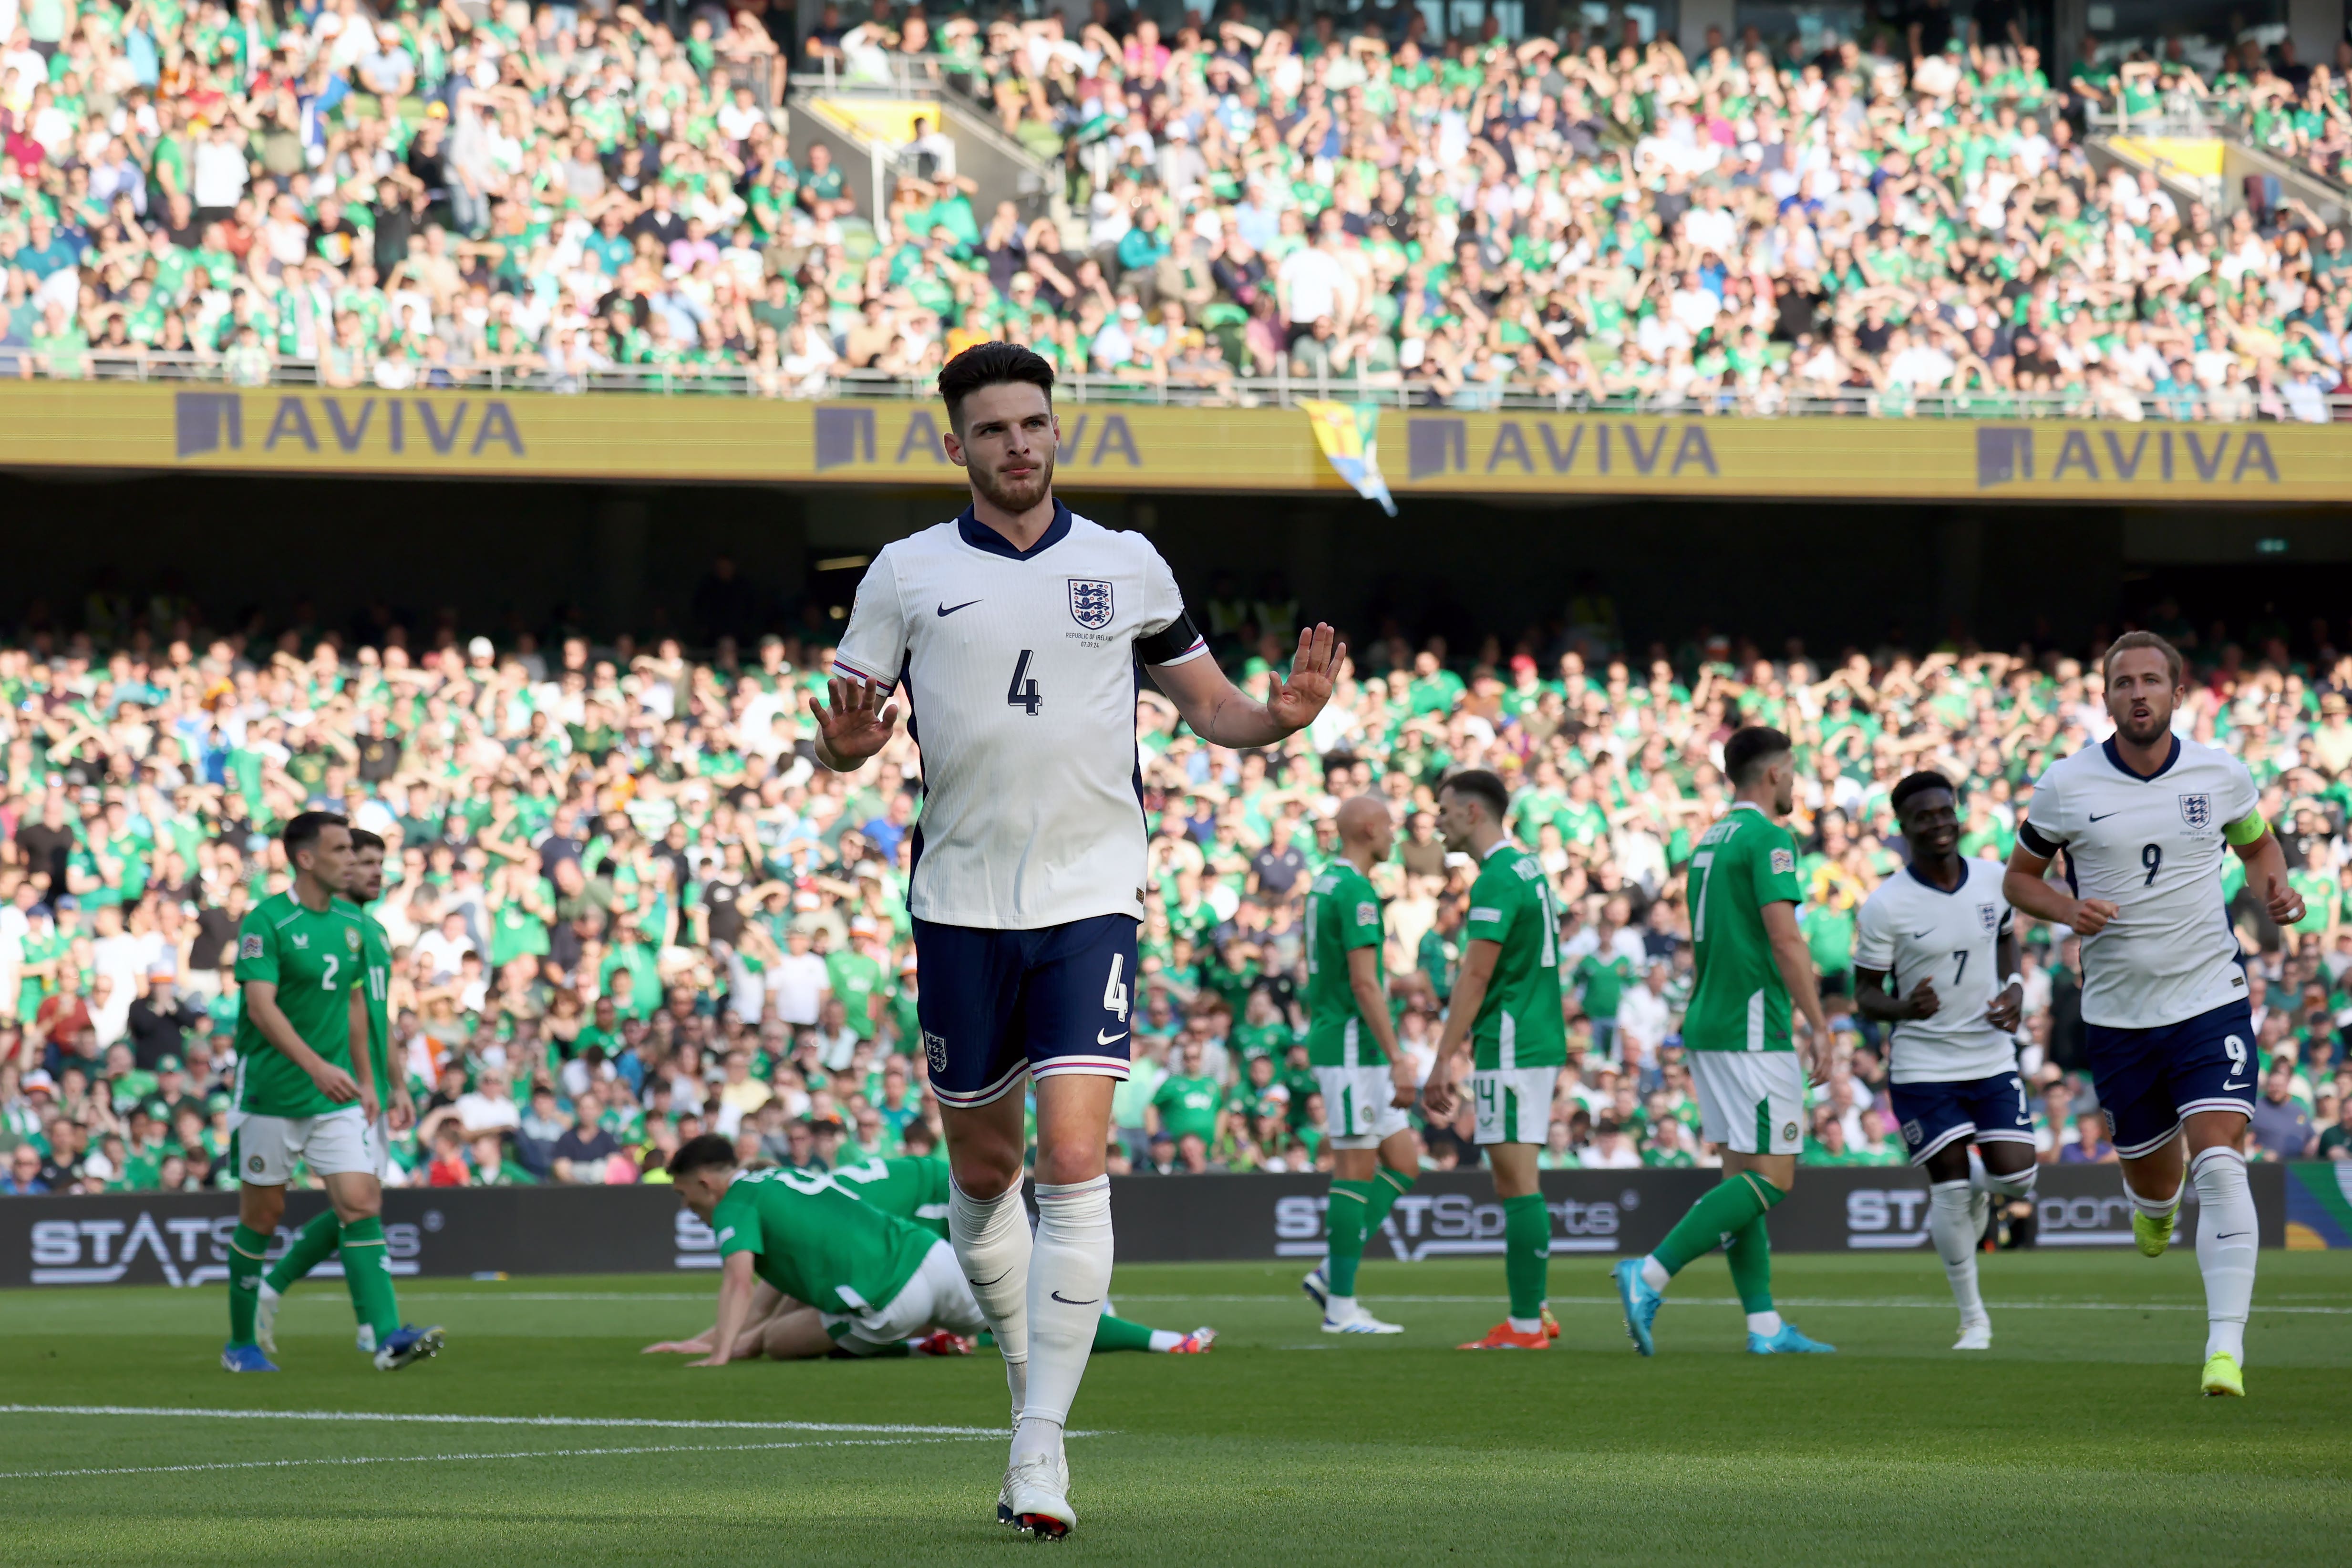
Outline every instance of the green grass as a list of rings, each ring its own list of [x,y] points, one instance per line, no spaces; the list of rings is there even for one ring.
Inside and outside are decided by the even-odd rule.
[[[2341,1562],[2352,1500],[2352,1258],[2264,1254],[2244,1402],[2196,1396],[2204,1324],[2194,1258],[2045,1254],[1986,1260],[1998,1344],[1981,1357],[1949,1352],[1955,1313],[1931,1256],[1783,1257],[1775,1268],[1785,1310],[1839,1356],[1749,1359],[1719,1260],[1694,1267],[1662,1316],[1658,1359],[1631,1353],[1599,1260],[1556,1258],[1551,1279],[1565,1336],[1543,1355],[1455,1353],[1499,1314],[1495,1261],[1367,1266],[1366,1300],[1412,1331],[1387,1341],[1322,1337],[1289,1265],[1123,1268],[1114,1289],[1122,1313],[1168,1328],[1213,1323],[1223,1336],[1209,1357],[1099,1356],[1081,1394],[1071,1453],[1081,1525],[1061,1553],[1102,1564],[1350,1564],[1415,1560],[1671,1563]],[[709,1279],[639,1277],[412,1284],[408,1315],[450,1328],[445,1356],[393,1376],[373,1373],[351,1347],[348,1303],[333,1280],[303,1286],[281,1317],[282,1376],[231,1378],[215,1369],[226,1313],[220,1289],[24,1291],[0,1296],[0,1399],[21,1405],[535,1415],[610,1420],[614,1426],[522,1426],[0,1411],[0,1558],[9,1563],[716,1563],[1003,1564],[1041,1547],[992,1524],[1005,1396],[997,1360],[740,1365],[699,1373],[637,1347],[708,1323]],[[646,1419],[991,1428],[986,1435],[646,1426]]]

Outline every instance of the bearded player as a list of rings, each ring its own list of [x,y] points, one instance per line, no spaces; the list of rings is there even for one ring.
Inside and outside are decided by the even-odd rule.
[[[908,903],[923,982],[918,1016],[952,1167],[950,1226],[955,1252],[1001,1350],[1018,1417],[998,1510],[1024,1529],[1057,1540],[1075,1524],[1062,1433],[1091,1348],[1114,1261],[1106,1150],[1114,1088],[1129,1072],[1130,990],[1148,879],[1133,709],[1139,662],[1204,742],[1232,748],[1272,746],[1313,720],[1328,700],[1340,651],[1328,625],[1302,632],[1289,680],[1272,678],[1263,703],[1240,693],[1210,658],[1166,563],[1140,534],[1108,531],[1071,512],[1052,492],[1058,435],[1050,364],[1024,347],[991,342],[962,352],[940,374],[948,458],[968,473],[971,502],[959,517],[884,547],[863,579],[816,717],[818,761],[840,772],[860,769],[890,741],[902,688],[922,757],[924,808],[913,837]],[[1020,1191],[1026,1146],[1023,1079],[1035,1087],[1034,1244]]]
[[[2053,764],[2036,784],[2003,884],[2014,908],[2074,930],[2081,938],[2087,1057],[2114,1138],[2139,1250],[2152,1258],[2167,1250],[2186,1181],[2195,1184],[2201,1210],[2194,1244],[2207,1294],[2209,1330],[2200,1388],[2208,1395],[2243,1396],[2244,1335],[2256,1268],[2258,1228],[2242,1150],[2258,1082],[2247,981],[2219,882],[2225,851],[2243,860],[2249,885],[2264,889],[2270,917],[2284,928],[2304,918],[2305,902],[2290,885],[2284,852],[2258,809],[2258,793],[2243,762],[2172,732],[2184,670],[2180,653],[2158,635],[2134,631],[2111,643],[2104,660],[2105,706],[2116,727],[2111,738]],[[2063,888],[2044,875],[2062,851],[2067,857]]]

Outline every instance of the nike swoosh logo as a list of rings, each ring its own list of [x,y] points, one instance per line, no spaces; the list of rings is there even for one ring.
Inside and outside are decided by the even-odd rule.
[[[1126,1037],[1127,1030],[1112,1035],[1107,1035],[1098,1031],[1097,1042],[1098,1046],[1107,1046]]]
[[[1922,940],[1933,934],[1933,928],[1917,932],[1909,933],[1910,940]]]
[[[1097,1304],[1101,1300],[1100,1297],[1085,1300],[1073,1300],[1060,1296],[1057,1290],[1048,1292],[1053,1300],[1063,1304],[1079,1306]]]
[[[939,617],[943,618],[981,601],[976,599],[950,606],[941,604],[937,606],[936,613]]]
[[[2089,816],[2087,820],[2094,823],[2111,817],[2118,813],[2111,812],[2105,814],[2096,814]]]
[[[971,1281],[971,1288],[975,1289],[992,1287],[1008,1277],[1013,1270],[1009,1268],[994,1279],[987,1281]]]
[[[2252,1079],[2238,1083],[2232,1083],[2226,1081],[2221,1087],[2226,1090],[2239,1089],[2251,1087]]]
[[[2237,1233],[2224,1233],[2217,1235],[2215,1239],[2220,1240],[2232,1239],[2251,1234],[2244,1232]]]

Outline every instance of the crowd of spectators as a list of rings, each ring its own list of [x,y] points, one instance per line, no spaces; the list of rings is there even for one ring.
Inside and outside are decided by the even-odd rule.
[[[0,1192],[104,1191],[228,1184],[237,921],[289,879],[274,830],[303,808],[336,809],[387,839],[393,1062],[420,1114],[394,1142],[394,1181],[437,1185],[652,1181],[681,1140],[712,1129],[784,1165],[834,1164],[935,1141],[904,891],[919,801],[919,751],[906,731],[854,775],[815,767],[804,700],[831,667],[824,638],[601,643],[564,627],[500,646],[450,631],[205,633],[185,603],[95,594],[81,632],[31,630],[0,653]],[[1136,709],[1152,878],[1134,994],[1133,1075],[1117,1092],[1115,1172],[1304,1171],[1326,1166],[1326,1115],[1304,1055],[1302,909],[1344,797],[1371,792],[1392,805],[1400,844],[1377,869],[1400,1036],[1424,1072],[1459,959],[1470,867],[1433,836],[1433,790],[1454,767],[1494,767],[1512,787],[1511,830],[1542,858],[1560,907],[1572,1064],[1560,1073],[1543,1160],[1548,1167],[1703,1164],[1678,1024],[1691,984],[1685,872],[1694,842],[1726,803],[1718,744],[1741,721],[1772,722],[1798,742],[1803,930],[1831,999],[1835,1067],[1810,1109],[1810,1161],[1895,1163],[1884,1038],[1849,1003],[1857,906],[1900,862],[1885,795],[1905,773],[1933,766],[1961,785],[1964,854],[2004,857],[2040,770],[2107,731],[2094,652],[1851,649],[1826,662],[1697,630],[1682,645],[1623,650],[1607,595],[1591,590],[1559,625],[1465,648],[1362,636],[1326,713],[1277,751],[1234,752],[1202,743],[1148,688]],[[2260,1158],[2352,1156],[2352,663],[2329,626],[2215,627],[2200,639],[2163,605],[2151,616],[2193,659],[2180,727],[2245,759],[2311,912],[2295,930],[2273,929],[2231,858],[2222,889],[2246,951],[2263,1096],[2252,1137]],[[2021,916],[2026,1001],[2019,1045],[2046,1161],[2112,1161],[2084,1057],[2077,942]],[[1277,584],[1254,601],[1221,582],[1203,606],[1216,648],[1244,687],[1261,687],[1296,618]],[[1466,1107],[1458,1121],[1414,1121],[1429,1168],[1475,1163]]]
[[[690,10],[680,32],[629,5],[404,4],[374,16],[355,0],[279,6],[264,0],[0,0],[0,371],[20,374],[207,374],[250,384],[289,371],[332,386],[457,386],[496,373],[568,391],[606,379],[813,396],[849,374],[922,378],[971,342],[1003,336],[1144,395],[1237,396],[1236,377],[1340,378],[1471,408],[1511,395],[1665,411],[2063,412],[2106,417],[2326,419],[2344,375],[2352,300],[2347,236],[2301,202],[2212,207],[2086,156],[2085,128],[2114,116],[2212,118],[2336,181],[2352,153],[2346,45],[2332,62],[2297,63],[2291,45],[2233,44],[2201,73],[2172,41],[2159,59],[2085,41],[2060,66],[2016,34],[1937,26],[1805,44],[1711,35],[1695,55],[1637,33],[1506,38],[1496,24],[1442,39],[1415,5],[1251,26],[1234,7],[1167,26],[1097,0],[1089,24],[872,5],[853,26],[833,6],[805,38],[757,0]],[[959,98],[1069,171],[1066,217],[979,211],[951,138],[928,124],[884,195],[788,123],[781,95],[788,66],[901,82]]]

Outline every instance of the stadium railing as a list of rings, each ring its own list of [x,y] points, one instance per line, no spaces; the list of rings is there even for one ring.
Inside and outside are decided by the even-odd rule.
[[[1058,377],[1057,397],[1078,404],[1287,408],[1316,399],[1414,410],[1610,413],[1745,417],[2075,418],[2325,423],[2352,420],[2352,392],[2325,394],[2252,387],[2159,395],[2074,388],[2044,393],[1916,391],[1900,387],[1755,391],[1730,388],[1712,395],[1584,394],[1510,382],[1450,382],[1388,376],[1151,378],[1091,374]],[[569,371],[528,361],[442,365],[377,363],[367,377],[344,388],[353,392],[462,391],[787,397],[805,400],[927,399],[936,395],[936,371],[909,374],[859,370],[789,378],[781,370],[752,365],[609,365]],[[0,345],[0,376],[98,382],[187,383],[340,390],[322,378],[316,361],[278,356],[240,366],[226,356],[194,353],[76,351],[81,372],[60,374],[46,356],[16,345]]]

